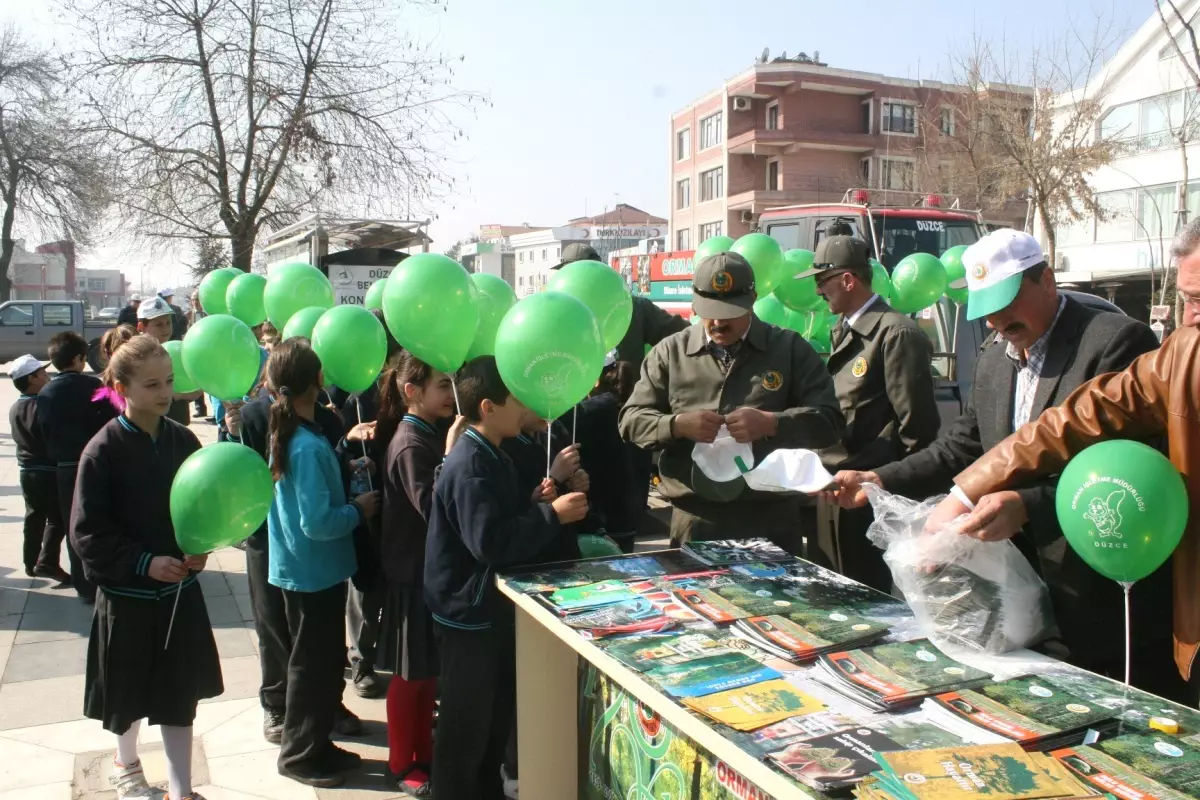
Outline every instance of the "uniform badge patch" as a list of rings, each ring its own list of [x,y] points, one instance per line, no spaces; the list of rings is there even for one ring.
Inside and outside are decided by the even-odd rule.
[[[777,391],[782,387],[783,381],[782,375],[778,371],[772,370],[764,374],[761,380],[762,387],[769,391]]]
[[[730,274],[726,271],[722,270],[715,273],[712,277],[710,282],[711,288],[714,292],[724,293],[730,290],[733,282]]]
[[[867,371],[867,362],[865,358],[860,356],[861,357],[856,358],[851,367],[851,373],[854,377],[859,378],[863,377]]]

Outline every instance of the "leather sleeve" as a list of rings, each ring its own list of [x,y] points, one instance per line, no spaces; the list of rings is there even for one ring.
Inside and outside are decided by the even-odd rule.
[[[977,501],[984,495],[1027,483],[1035,478],[1058,474],[1075,454],[1092,444],[1114,437],[1144,439],[1165,434],[1173,375],[1178,371],[1181,381],[1188,361],[1196,357],[1200,348],[1200,330],[1185,328],[1175,332],[1158,350],[1141,355],[1126,370],[1099,376],[1083,384],[1058,407],[1046,410],[1037,420],[1024,426],[958,475],[955,482],[970,499]]]

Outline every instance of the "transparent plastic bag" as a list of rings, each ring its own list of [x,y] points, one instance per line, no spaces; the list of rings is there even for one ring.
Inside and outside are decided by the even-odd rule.
[[[865,487],[876,518],[866,534],[871,542],[881,548],[894,580],[927,636],[954,646],[985,653],[1003,653],[1033,645],[1057,633],[1046,587],[1027,560],[1011,541],[986,542],[956,533],[951,525],[932,533],[924,533],[925,521],[944,496],[919,502],[891,494],[875,486]]]

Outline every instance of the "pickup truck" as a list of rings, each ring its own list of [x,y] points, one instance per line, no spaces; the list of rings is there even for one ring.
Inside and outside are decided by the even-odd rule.
[[[81,335],[89,344],[87,364],[96,372],[102,369],[99,346],[102,335],[115,325],[115,320],[89,319],[81,302],[64,300],[14,300],[0,304],[0,364],[28,353],[45,360],[51,337],[64,331],[73,331]]]

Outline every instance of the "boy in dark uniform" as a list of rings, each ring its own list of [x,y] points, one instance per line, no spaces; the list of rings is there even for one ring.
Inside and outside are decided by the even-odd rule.
[[[460,407],[469,424],[445,460],[435,488],[426,545],[424,573],[425,598],[432,614],[440,655],[441,703],[434,750],[433,791],[438,800],[495,800],[502,796],[500,767],[509,733],[515,700],[515,632],[512,606],[498,593],[493,581],[495,571],[530,560],[564,532],[564,525],[582,520],[587,512],[586,496],[576,492],[557,498],[552,504],[536,503],[520,489],[512,461],[499,449],[503,440],[519,436],[524,408],[503,383],[493,357],[483,356],[468,363],[457,373]]]
[[[55,335],[51,340],[49,350],[50,361],[58,371],[36,397],[37,415],[45,435],[47,453],[56,466],[56,479],[62,523],[69,528],[80,455],[88,443],[106,423],[117,416],[117,411],[108,400],[97,397],[103,385],[98,378],[84,374],[88,344],[78,333],[68,331]],[[95,602],[95,588],[87,578],[73,544],[68,540],[71,578],[76,591],[82,601],[89,605]]]
[[[26,508],[24,527],[23,558],[26,576],[48,578],[59,581],[59,588],[71,585],[71,576],[60,566],[61,544],[66,532],[61,515],[57,493],[56,465],[49,457],[37,413],[36,395],[50,382],[44,363],[30,355],[23,355],[13,362],[9,374],[21,395],[10,409],[10,431],[16,447],[21,486]]]

